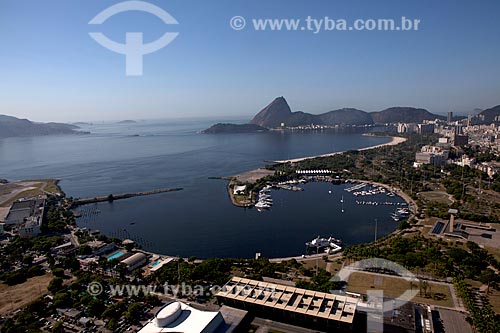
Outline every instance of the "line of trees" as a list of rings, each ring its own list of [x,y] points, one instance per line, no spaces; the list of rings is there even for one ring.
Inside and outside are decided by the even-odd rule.
[[[471,316],[469,321],[479,333],[495,333],[500,332],[500,316],[495,314],[492,308],[489,304],[483,304],[480,306],[477,305],[473,295],[469,289],[469,288],[461,276],[457,276],[453,281],[456,290],[458,295],[463,301],[469,311]]]

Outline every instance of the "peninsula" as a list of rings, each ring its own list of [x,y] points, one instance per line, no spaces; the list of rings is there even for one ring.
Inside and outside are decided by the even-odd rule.
[[[12,116],[0,115],[0,138],[15,137],[27,137],[51,135],[72,134],[88,134],[88,132],[78,131],[79,127],[75,125],[51,122],[47,123],[36,123],[26,119],[20,119]]]
[[[412,107],[391,107],[381,111],[369,112],[353,108],[344,108],[326,112],[321,114],[313,114],[300,111],[293,112],[285,98],[281,96],[276,98],[253,117],[248,124],[217,124],[201,132],[210,134],[225,133],[246,133],[250,131],[262,131],[265,129],[275,129],[284,130],[307,126],[312,128],[321,127],[361,127],[392,123],[421,123],[425,121],[440,120],[444,120],[445,116],[434,114],[425,109]],[[497,114],[500,115],[500,106],[482,112],[490,118]]]
[[[268,169],[264,168],[249,171],[235,176],[229,177],[230,180],[227,187],[228,193],[232,203],[236,206],[245,208],[254,206],[257,201],[257,193],[266,182],[282,178],[276,175],[275,170],[277,165],[281,165],[294,164],[311,160],[336,156],[345,154],[347,152],[343,151],[344,152],[336,152],[312,156],[298,158],[292,159],[271,161],[275,164]],[[407,141],[407,138],[394,136],[389,136],[391,141],[381,144],[356,150],[357,152],[372,150],[388,146],[393,146],[398,145]],[[240,193],[235,189],[243,184],[247,184],[245,190]]]
[[[211,134],[234,133],[247,133],[262,132],[266,132],[269,130],[266,128],[258,125],[252,124],[238,124],[218,123],[201,132],[204,134]]]

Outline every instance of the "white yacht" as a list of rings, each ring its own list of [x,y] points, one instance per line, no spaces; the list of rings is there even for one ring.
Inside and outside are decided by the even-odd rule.
[[[271,206],[271,205],[265,202],[260,201],[256,203],[255,206],[257,208],[270,208]]]

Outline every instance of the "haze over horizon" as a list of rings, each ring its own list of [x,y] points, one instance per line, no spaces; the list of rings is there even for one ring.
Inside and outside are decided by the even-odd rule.
[[[122,1],[64,1],[4,0],[0,5],[0,35],[3,47],[0,51],[0,113],[30,120],[67,122],[136,119],[160,119],[194,117],[251,117],[277,96],[285,96],[293,111],[303,111],[315,114],[346,107],[370,111],[379,111],[392,106],[408,106],[424,108],[434,113],[471,113],[476,108],[486,109],[500,104],[499,23],[496,17],[500,9],[500,3],[494,0],[476,1],[387,0],[371,1],[304,1],[224,0],[211,2],[198,0],[154,0],[148,1],[169,12],[180,24],[167,26],[151,14],[139,12],[124,12],[113,17],[100,26],[89,26],[88,22],[105,8]],[[317,34],[307,31],[256,31],[248,27],[241,31],[232,30],[228,22],[235,15],[251,18],[344,18],[348,20],[409,17],[421,20],[420,31],[322,31]],[[144,57],[144,75],[139,77],[125,77],[125,57],[105,49],[89,37],[88,32],[101,31],[112,40],[123,43],[127,31],[143,32],[145,42],[152,42],[168,31],[180,33],[176,40],[163,49]]]

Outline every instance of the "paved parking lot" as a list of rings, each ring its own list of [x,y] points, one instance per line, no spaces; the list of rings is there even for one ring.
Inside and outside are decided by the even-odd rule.
[[[437,309],[440,316],[443,321],[445,333],[472,333],[472,330],[469,324],[465,321],[466,315],[456,311],[447,310],[443,309]]]

